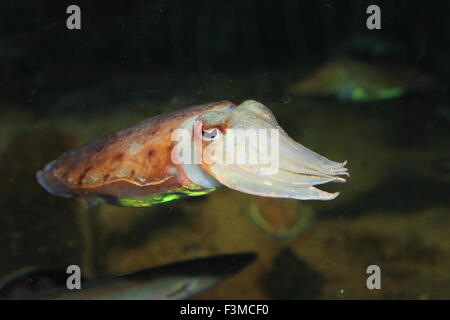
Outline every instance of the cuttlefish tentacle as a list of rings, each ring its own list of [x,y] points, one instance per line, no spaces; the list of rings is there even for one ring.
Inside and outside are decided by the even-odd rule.
[[[278,124],[272,112],[259,102],[248,100],[238,106],[228,101],[219,102],[197,106],[151,118],[132,127],[109,135],[68,152],[50,163],[41,171],[37,173],[38,182],[48,191],[58,196],[83,198],[90,205],[106,202],[115,205],[140,207],[170,201],[185,195],[194,196],[206,194],[223,185],[236,190],[261,196],[300,199],[330,200],[335,198],[339,193],[328,193],[313,186],[330,182],[345,182],[344,176],[348,176],[345,164],[332,161],[308,149],[290,138]],[[217,161],[218,154],[226,157],[231,155],[242,146],[242,141],[234,140],[236,130],[249,130],[276,132],[277,139],[268,141],[265,149],[259,144],[251,143],[245,146],[243,154],[267,160],[267,150],[277,151],[275,171],[267,173],[268,162],[249,162]],[[174,140],[173,135],[179,128],[188,132],[190,136],[181,144]],[[198,161],[180,161],[185,152],[192,153]],[[174,152],[181,146],[182,152]]]
[[[248,100],[243,103],[234,111],[229,113],[226,119],[227,129],[245,128],[262,129],[268,130],[273,129],[277,130],[279,134],[279,161],[277,173],[269,175],[261,173],[263,167],[259,164],[252,165],[244,164],[203,164],[202,167],[222,184],[239,191],[261,196],[272,197],[290,198],[304,200],[330,200],[336,198],[340,193],[329,193],[318,189],[313,186],[330,182],[343,182],[347,181],[341,176],[349,176],[345,167],[346,162],[340,163],[329,160],[292,140],[278,124],[269,109],[256,101]],[[202,116],[203,125],[210,123],[214,124],[217,118],[213,112]],[[222,141],[226,144],[227,134],[226,132]],[[223,149],[222,145],[218,142],[217,149]],[[235,142],[235,149],[238,149],[238,142]],[[259,152],[254,148],[252,152]]]

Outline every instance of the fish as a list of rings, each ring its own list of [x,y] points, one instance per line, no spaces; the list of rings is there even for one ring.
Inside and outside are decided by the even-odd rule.
[[[270,109],[256,100],[247,100],[238,105],[225,100],[191,107],[152,117],[129,128],[115,132],[63,154],[57,159],[47,164],[44,169],[37,172],[37,179],[40,185],[53,195],[65,197],[77,197],[83,199],[90,206],[106,203],[117,206],[142,207],[168,202],[186,196],[198,196],[207,194],[223,186],[245,193],[264,197],[289,198],[300,200],[330,200],[336,198],[340,192],[328,193],[314,186],[330,182],[346,182],[345,176],[349,176],[345,161],[341,163],[332,161],[294,141],[279,125]],[[269,132],[265,147],[250,141],[246,146],[235,132],[251,132]],[[247,159],[256,155],[258,161],[228,161],[230,155],[243,156]],[[267,161],[269,148],[273,155],[273,165]],[[238,153],[244,144],[246,149]],[[256,138],[263,140],[262,134]]]
[[[361,60],[345,58],[340,58],[336,59],[332,59],[301,81],[288,86],[287,91],[292,94],[301,96],[326,97],[335,97],[342,101],[353,102],[365,102],[387,100],[401,97],[408,93],[428,88],[436,82],[430,75],[414,69],[401,66],[382,64],[374,64]]]
[[[188,260],[146,269],[130,273],[90,280],[85,278],[81,278],[81,288],[68,290],[66,283],[69,274],[61,270],[55,270],[33,267],[20,270],[6,277],[0,284],[0,299],[46,300],[174,300],[187,299],[205,291],[231,276],[238,273],[252,263],[257,258],[257,254],[249,252],[216,255]]]

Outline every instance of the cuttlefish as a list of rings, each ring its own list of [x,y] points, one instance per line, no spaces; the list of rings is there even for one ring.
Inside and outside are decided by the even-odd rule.
[[[197,196],[207,194],[222,186],[257,196],[306,200],[330,200],[336,198],[339,192],[328,193],[314,186],[330,182],[346,182],[344,176],[349,176],[345,167],[346,162],[339,163],[327,159],[291,139],[279,125],[271,111],[265,105],[253,100],[248,100],[238,105],[228,101],[224,101],[194,106],[181,110],[152,117],[130,128],[118,131],[63,154],[57,159],[47,164],[43,170],[37,173],[38,182],[49,192],[55,195],[65,197],[78,197],[84,199],[89,206],[104,203],[121,206],[142,207],[173,200],[185,196]],[[276,170],[261,170],[267,166],[267,162],[218,161],[215,155],[230,152],[230,146],[240,150],[241,155],[261,155],[263,149],[260,144],[250,144],[241,150],[242,141],[232,139],[237,129],[244,130],[253,129],[257,132],[271,131],[278,138],[267,144],[272,149],[276,147]],[[174,133],[181,131],[191,134],[182,142],[174,138]],[[196,161],[181,161],[191,151]]]
[[[301,81],[295,83],[288,87],[289,92],[296,95],[321,97],[330,96],[334,96],[343,101],[362,102],[385,100],[401,97],[408,93],[416,91],[424,90],[431,87],[435,82],[433,78],[429,75],[410,67],[384,64],[376,64],[354,59],[347,59],[341,58],[331,60]]]

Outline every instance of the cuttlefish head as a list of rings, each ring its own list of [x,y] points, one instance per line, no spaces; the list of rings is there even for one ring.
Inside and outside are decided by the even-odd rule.
[[[195,152],[200,161],[199,166],[221,184],[235,190],[254,195],[269,197],[290,198],[304,200],[332,200],[340,193],[327,193],[314,186],[330,182],[345,182],[344,176],[349,176],[345,167],[346,162],[340,163],[332,161],[316,153],[291,139],[279,125],[271,111],[261,103],[251,100],[247,100],[238,106],[227,108],[223,110],[206,112],[197,117],[193,125],[193,138],[199,145]]]

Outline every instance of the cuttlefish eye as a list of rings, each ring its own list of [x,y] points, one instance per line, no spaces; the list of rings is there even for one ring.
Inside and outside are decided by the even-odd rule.
[[[202,130],[202,137],[203,141],[211,142],[215,141],[219,139],[221,135],[221,131],[219,129],[215,128],[211,128],[211,129]]]

